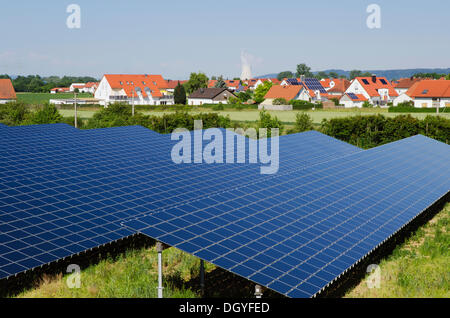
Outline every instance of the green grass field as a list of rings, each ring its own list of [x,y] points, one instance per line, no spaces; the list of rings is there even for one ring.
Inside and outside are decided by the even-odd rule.
[[[374,298],[381,297],[397,298],[402,297],[450,297],[450,229],[450,203],[434,217],[430,222],[419,229],[403,244],[397,247],[394,252],[380,262],[381,274],[381,280],[380,289],[368,289],[365,279],[344,297]],[[157,296],[157,255],[155,247],[146,249],[132,250],[115,260],[108,259],[81,271],[81,289],[69,289],[66,284],[67,276],[45,277],[37,288],[23,292],[17,297],[31,298],[54,297],[63,298],[83,297],[87,298],[102,297],[135,297],[144,298]],[[174,248],[163,251],[164,291],[165,297],[184,297],[189,298],[200,297],[199,292],[185,287],[185,283],[198,276],[199,266],[199,259]],[[206,263],[205,267],[207,274],[215,269],[213,265]]]
[[[320,124],[323,119],[339,118],[358,115],[368,115],[381,114],[388,117],[395,117],[399,115],[403,115],[406,113],[388,113],[386,109],[374,109],[370,110],[334,110],[336,111],[323,110],[307,111],[313,120],[314,124]],[[259,119],[259,110],[254,110],[230,111],[217,111],[218,114],[230,116],[230,119],[234,121],[249,122],[253,122]],[[270,114],[278,117],[282,122],[287,124],[295,122],[296,114],[301,111],[269,111]],[[91,110],[79,110],[77,115],[81,118],[91,118],[95,112]],[[143,114],[150,115],[161,116],[166,113],[170,113],[174,111],[144,111]],[[65,117],[74,116],[74,110],[63,109],[59,112]],[[423,119],[428,115],[432,115],[434,114],[420,113],[410,113],[414,118]],[[439,114],[446,118],[450,119],[450,113]],[[191,111],[192,114],[203,112],[208,112],[208,110],[204,111]]]
[[[380,262],[381,275],[380,288],[373,288],[369,289],[366,280],[363,281],[346,295],[346,297],[353,298],[377,298],[384,297],[407,298],[450,297],[450,204],[447,204],[445,208],[433,218],[430,222],[419,229],[412,235],[410,239],[401,246],[397,247],[391,255]]]
[[[45,93],[17,93],[17,100],[28,104],[41,104],[45,102],[47,102],[51,99],[70,99],[74,97],[74,93],[59,93],[55,94]],[[88,93],[81,93],[77,94],[78,99],[79,98],[87,98],[92,97],[92,95]]]

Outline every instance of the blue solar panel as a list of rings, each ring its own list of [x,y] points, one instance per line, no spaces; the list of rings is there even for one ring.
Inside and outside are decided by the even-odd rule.
[[[186,202],[230,189],[237,189],[244,185],[260,180],[274,178],[269,175],[261,175],[257,164],[226,164],[210,165],[206,164],[178,165],[171,162],[170,151],[174,143],[170,138],[139,126],[78,131],[69,125],[52,125],[0,128],[0,262],[0,278],[4,278],[53,261],[135,234],[133,230],[120,226],[121,221],[159,209],[168,208]],[[280,138],[280,174],[302,169],[309,165],[361,151],[357,148],[316,132],[308,132]]]
[[[306,78],[303,83],[306,88],[315,91],[320,91],[320,93],[327,93],[318,79],[312,78]]]
[[[125,226],[189,253],[290,297],[313,297],[348,269],[354,265],[438,200],[450,191],[450,146],[419,135],[393,143],[295,171],[230,191],[176,206],[124,223]]]
[[[359,98],[355,95],[357,94],[351,93],[347,93],[347,94],[352,100],[356,100]]]

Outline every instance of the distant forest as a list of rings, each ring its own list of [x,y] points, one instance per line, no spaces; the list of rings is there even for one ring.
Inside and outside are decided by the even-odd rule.
[[[73,83],[78,83],[97,82],[98,80],[92,77],[80,77],[66,76],[62,77],[56,76],[42,77],[38,75],[19,76],[12,78],[8,75],[0,75],[0,78],[7,78],[11,79],[11,80],[16,92],[29,92],[38,93],[49,92],[52,88],[59,87],[69,87]]]

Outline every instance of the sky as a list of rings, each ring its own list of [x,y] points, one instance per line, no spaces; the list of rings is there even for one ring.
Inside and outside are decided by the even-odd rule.
[[[205,0],[172,0],[168,1],[138,0],[119,1],[115,0],[43,0],[39,1],[19,0],[12,1],[0,0],[0,74],[21,75],[29,74],[52,75],[93,76],[99,78],[106,73],[139,73],[160,74],[169,79],[187,79],[191,72],[203,71],[209,76],[222,75],[228,78],[237,77],[241,74],[241,55],[244,51],[250,61],[253,75],[260,75],[288,70],[294,71],[298,63],[306,63],[315,71],[330,69],[356,69],[375,70],[417,68],[450,68],[450,25],[448,17],[450,0],[418,0],[323,0],[319,1],[287,0],[229,0],[225,1]],[[81,10],[79,30],[67,28],[66,21],[70,14],[65,11],[70,4],[78,4]],[[378,4],[380,9],[381,29],[369,29],[366,22],[370,14],[365,11],[370,4]]]

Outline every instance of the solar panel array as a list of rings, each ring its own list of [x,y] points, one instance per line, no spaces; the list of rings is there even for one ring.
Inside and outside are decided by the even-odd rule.
[[[171,147],[178,141],[171,141],[169,136],[164,136],[142,127],[122,127],[80,131],[66,124],[12,127],[0,127],[0,253],[0,279],[109,243],[136,233],[136,231],[121,226],[121,222],[149,212],[167,208],[256,182],[275,178],[271,175],[260,175],[260,165],[250,164],[222,164],[212,165],[204,164],[178,165],[173,163],[170,156]],[[280,175],[303,169],[308,166],[361,151],[360,149],[316,132],[309,132],[280,137]],[[249,140],[245,139],[244,145],[248,146]],[[232,138],[241,138],[232,134]]]
[[[302,84],[295,78],[289,78],[291,79],[286,79],[286,80],[289,85],[293,85],[297,86]]]
[[[315,295],[430,206],[450,191],[450,146],[422,136],[416,136],[366,151],[354,153],[342,159],[337,159],[242,187],[238,189],[214,195],[147,215],[125,223],[130,228],[201,258],[248,279],[290,297],[310,297]]]
[[[314,78],[306,78],[303,83],[308,89],[316,91],[316,90],[321,91],[319,92],[325,94],[327,93],[318,79]]]
[[[357,94],[351,93],[347,93],[347,94],[352,100],[356,100],[359,98],[355,95]]]

